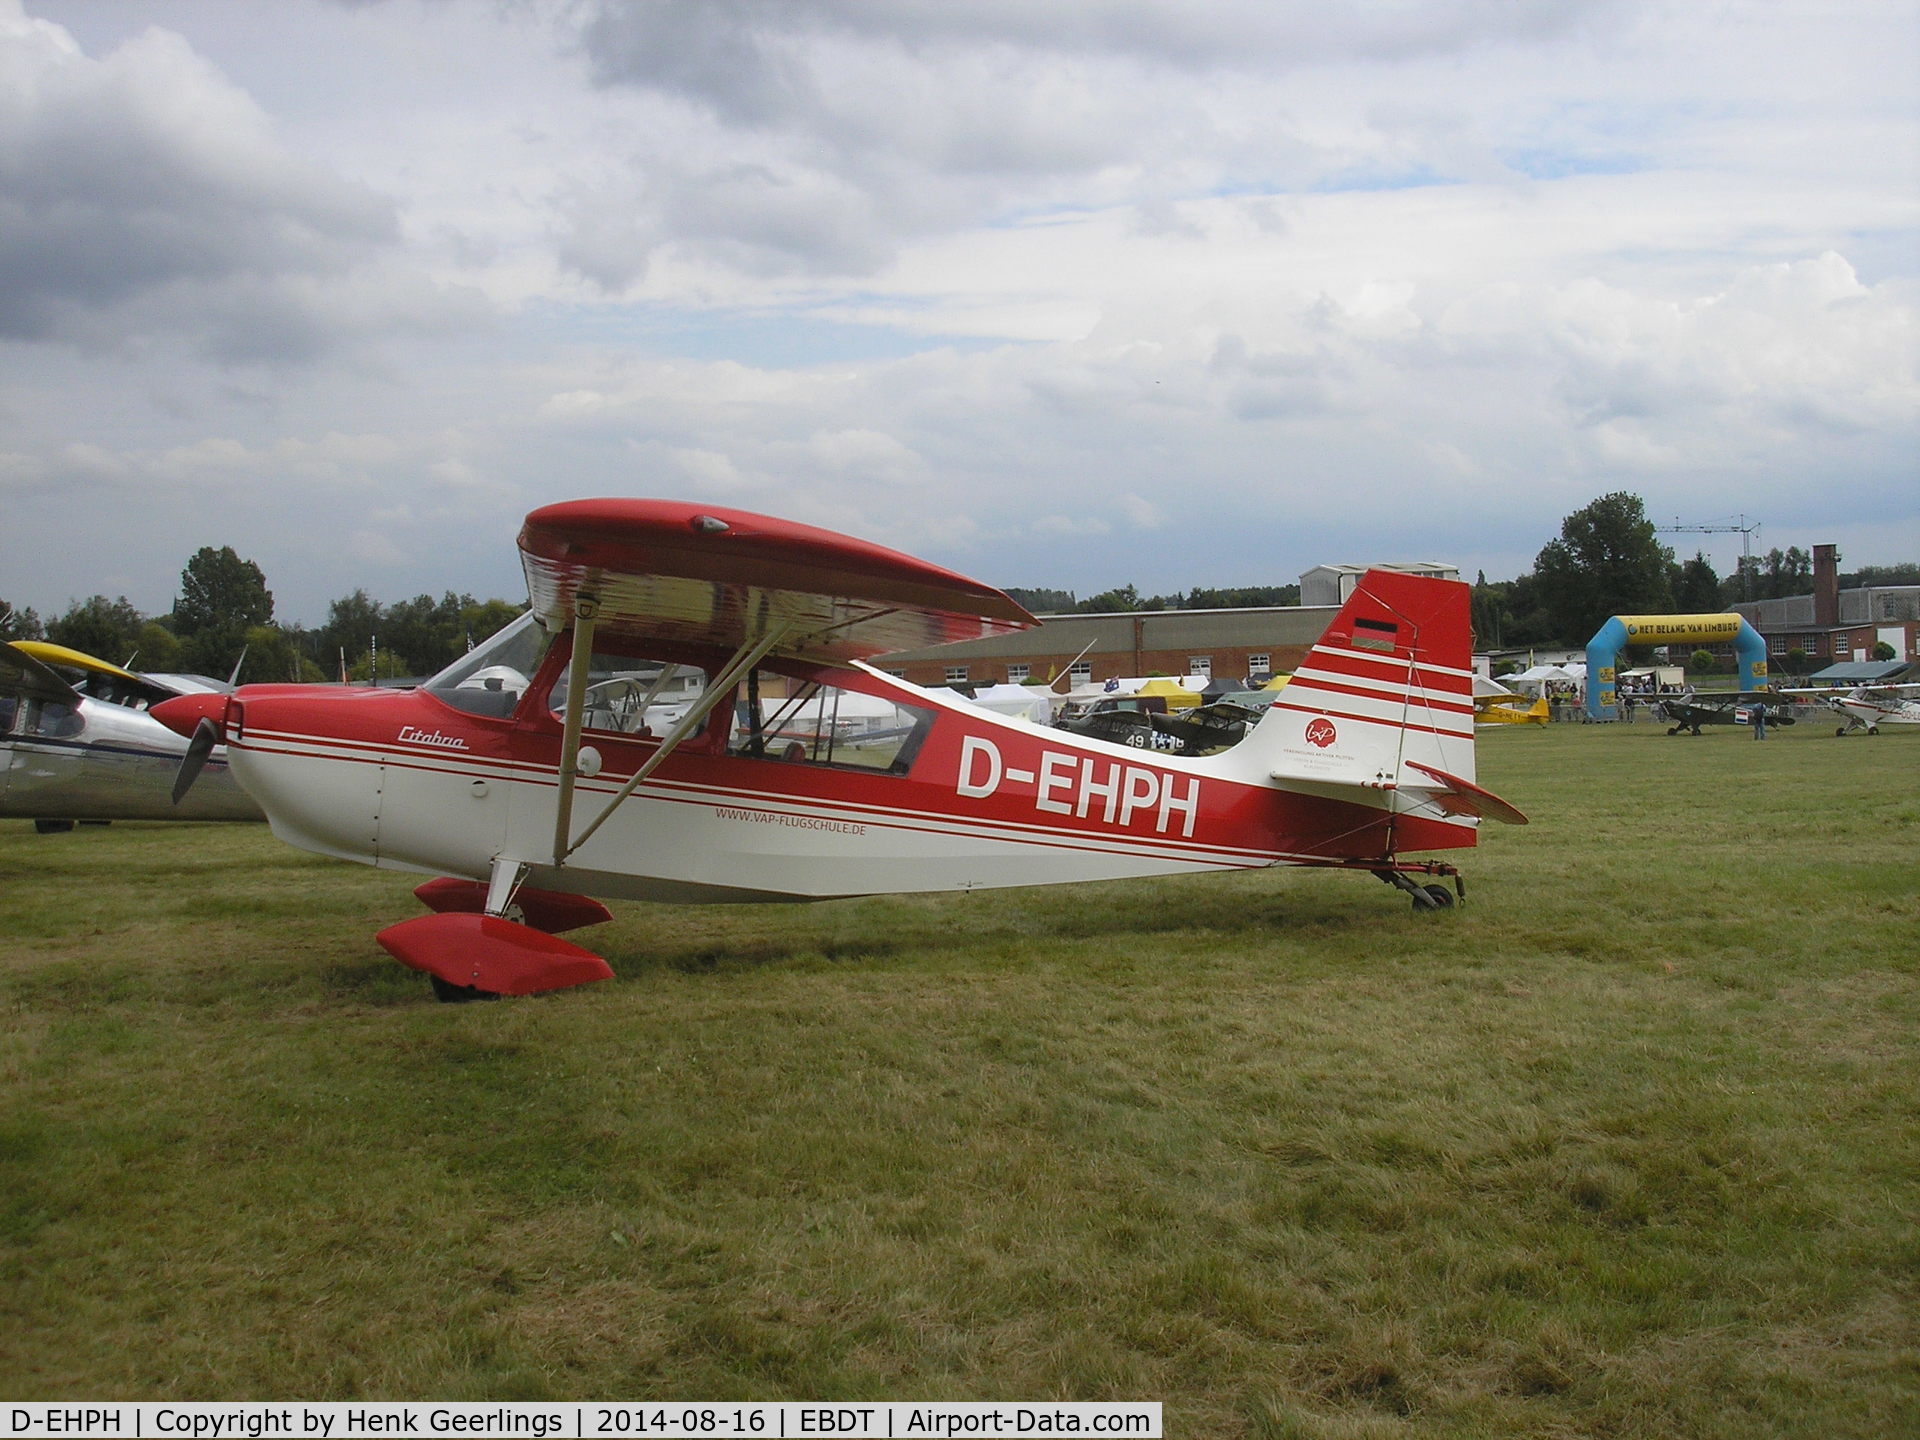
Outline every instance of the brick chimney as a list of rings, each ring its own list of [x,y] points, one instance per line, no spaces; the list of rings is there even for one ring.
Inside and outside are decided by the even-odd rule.
[[[1838,624],[1838,596],[1837,549],[1835,544],[1816,544],[1812,549],[1814,592],[1814,622],[1817,627],[1832,628]]]

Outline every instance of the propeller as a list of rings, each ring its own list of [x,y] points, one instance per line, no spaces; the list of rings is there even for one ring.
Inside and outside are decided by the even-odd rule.
[[[177,805],[189,791],[199,776],[216,744],[220,741],[220,728],[209,718],[201,717],[196,726],[175,775],[171,790],[172,802]]]

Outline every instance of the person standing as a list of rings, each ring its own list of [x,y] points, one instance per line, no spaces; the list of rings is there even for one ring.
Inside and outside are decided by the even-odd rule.
[[[1757,701],[1750,709],[1750,719],[1754,740],[1759,741],[1766,739],[1766,729],[1767,707],[1764,701]]]

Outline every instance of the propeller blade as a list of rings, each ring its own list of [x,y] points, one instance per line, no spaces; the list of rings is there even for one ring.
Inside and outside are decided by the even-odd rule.
[[[172,801],[177,805],[189,791],[197,779],[213,749],[220,739],[220,731],[211,719],[202,717],[195,728],[186,751],[181,760],[171,789]]]

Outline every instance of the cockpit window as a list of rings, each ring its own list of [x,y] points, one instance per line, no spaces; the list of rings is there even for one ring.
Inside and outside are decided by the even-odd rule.
[[[528,611],[429,680],[422,687],[444,703],[470,714],[501,718],[512,715],[552,641]]]
[[[729,750],[733,754],[799,763],[841,766],[905,775],[933,722],[934,712],[880,696],[811,681],[804,681],[759,671],[740,702]]]
[[[657,738],[665,737],[701,698],[705,690],[706,672],[697,666],[618,653],[593,652],[581,716],[584,730]],[[564,669],[548,695],[548,706],[556,716],[564,718],[570,674]],[[704,723],[690,734],[702,733]]]

